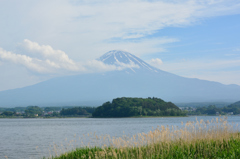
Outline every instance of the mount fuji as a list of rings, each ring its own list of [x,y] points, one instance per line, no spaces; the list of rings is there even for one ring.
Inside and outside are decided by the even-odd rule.
[[[126,68],[102,73],[95,73],[79,75],[60,77],[22,88],[4,91],[0,91],[0,106],[3,107],[26,106],[30,105],[47,106],[85,105],[92,106],[101,105],[103,102],[110,101],[114,98],[121,97],[158,97],[163,99],[163,100],[175,102],[235,102],[240,100],[240,86],[236,85],[226,85],[216,82],[183,77],[163,71],[152,66],[135,56],[125,51],[113,50],[96,59],[108,65],[113,65]]]
[[[145,62],[139,58],[125,51],[117,50],[112,50],[114,51],[110,51],[105,54],[98,59],[97,60],[101,61],[106,64],[111,65],[121,66],[121,64],[129,64],[133,66],[133,67],[130,68],[124,71],[127,73],[135,73],[152,72],[157,72],[161,71],[159,70],[154,67],[153,67]],[[135,65],[135,69],[134,67]]]

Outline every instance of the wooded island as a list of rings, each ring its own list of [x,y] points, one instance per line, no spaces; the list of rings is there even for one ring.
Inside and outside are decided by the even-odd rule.
[[[46,107],[30,106],[26,107],[4,108],[0,108],[0,118],[37,118],[41,117],[45,118],[58,117],[56,118],[67,117],[91,117],[98,118],[121,117],[144,117],[151,116],[149,117],[156,116],[175,116],[198,115],[240,115],[240,101],[234,103],[227,106],[221,107],[217,107],[214,105],[210,105],[207,107],[199,107],[195,108],[189,107],[179,107],[174,104],[170,102],[166,102],[162,99],[153,97],[153,98],[147,97],[149,98],[137,98],[124,97],[120,98],[112,99],[112,102],[108,101],[98,107],[81,106],[75,107],[71,106],[57,107],[52,106]]]
[[[123,97],[121,98],[117,98],[112,100],[112,102],[107,102],[105,103],[101,106],[97,107],[95,111],[93,112],[92,116],[97,118],[100,117],[106,118],[109,117],[127,117],[148,116],[184,116],[187,114],[181,110],[174,104],[170,102],[166,102],[159,98],[154,98],[156,97],[150,98],[131,98]]]

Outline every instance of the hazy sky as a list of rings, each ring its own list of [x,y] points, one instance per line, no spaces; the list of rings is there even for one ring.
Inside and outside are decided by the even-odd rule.
[[[163,70],[185,77],[197,78],[220,82],[226,84],[236,84],[240,85],[240,0],[234,0],[119,0],[26,0],[0,0],[0,90],[4,90],[26,86],[54,77],[82,73],[105,71],[112,70],[116,68],[104,65],[94,59],[111,50],[118,49],[125,50],[141,58],[147,62]]]

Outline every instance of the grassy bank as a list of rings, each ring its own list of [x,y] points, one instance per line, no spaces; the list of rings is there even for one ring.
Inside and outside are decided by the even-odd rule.
[[[229,125],[225,119],[221,118],[222,119],[216,118],[216,120],[208,121],[202,121],[189,122],[184,125],[180,128],[176,127],[166,127],[162,126],[146,134],[145,133],[141,133],[128,138],[124,137],[120,138],[100,137],[96,136],[96,139],[105,141],[106,139],[108,143],[101,147],[92,147],[78,148],[71,152],[67,152],[57,157],[50,157],[56,159],[67,159],[90,158],[127,158],[131,159],[134,158],[138,159],[155,158],[198,158],[240,158],[240,135],[233,127],[233,125]]]
[[[212,141],[202,140],[197,141],[194,143],[177,142],[167,143],[162,143],[139,147],[133,148],[128,148],[118,149],[110,148],[106,149],[96,148],[87,148],[77,149],[74,151],[64,154],[59,157],[55,157],[54,159],[67,159],[90,158],[127,158],[131,159],[133,158],[137,159],[146,158],[157,158],[155,159],[161,158],[165,159],[166,158],[174,158],[172,159],[181,158],[225,158],[236,158],[236,159],[240,157],[240,141],[239,137],[235,138],[234,137],[227,140],[210,140]]]

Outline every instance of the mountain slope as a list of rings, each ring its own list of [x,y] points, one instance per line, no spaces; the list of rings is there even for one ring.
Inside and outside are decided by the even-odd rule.
[[[140,66],[137,68],[130,68],[124,71],[128,73],[129,73],[143,72],[156,72],[156,73],[161,70],[159,70],[154,67],[153,67],[145,62],[139,58],[125,51],[115,50],[113,50],[108,52],[99,58],[98,60],[104,62],[106,64],[113,65],[120,65],[121,63],[128,64],[134,64]]]
[[[240,101],[239,101],[237,102],[236,102],[232,104],[231,104],[227,107],[231,108],[235,107],[240,108]]]
[[[179,102],[214,102],[219,101],[224,102],[234,102],[240,100],[240,86],[234,85],[224,85],[219,83],[196,79],[186,78],[175,75],[158,69],[151,66],[135,56],[127,52],[114,50],[105,54],[97,60],[102,61],[107,64],[112,64],[116,65],[129,64],[131,63],[138,66],[138,67],[127,68],[120,71],[113,71],[102,74],[90,74],[70,76],[56,78],[30,86],[18,89],[3,91],[0,92],[0,107],[26,106],[28,105],[51,106],[76,105],[100,105],[104,102],[119,97],[158,97],[166,101]]]

